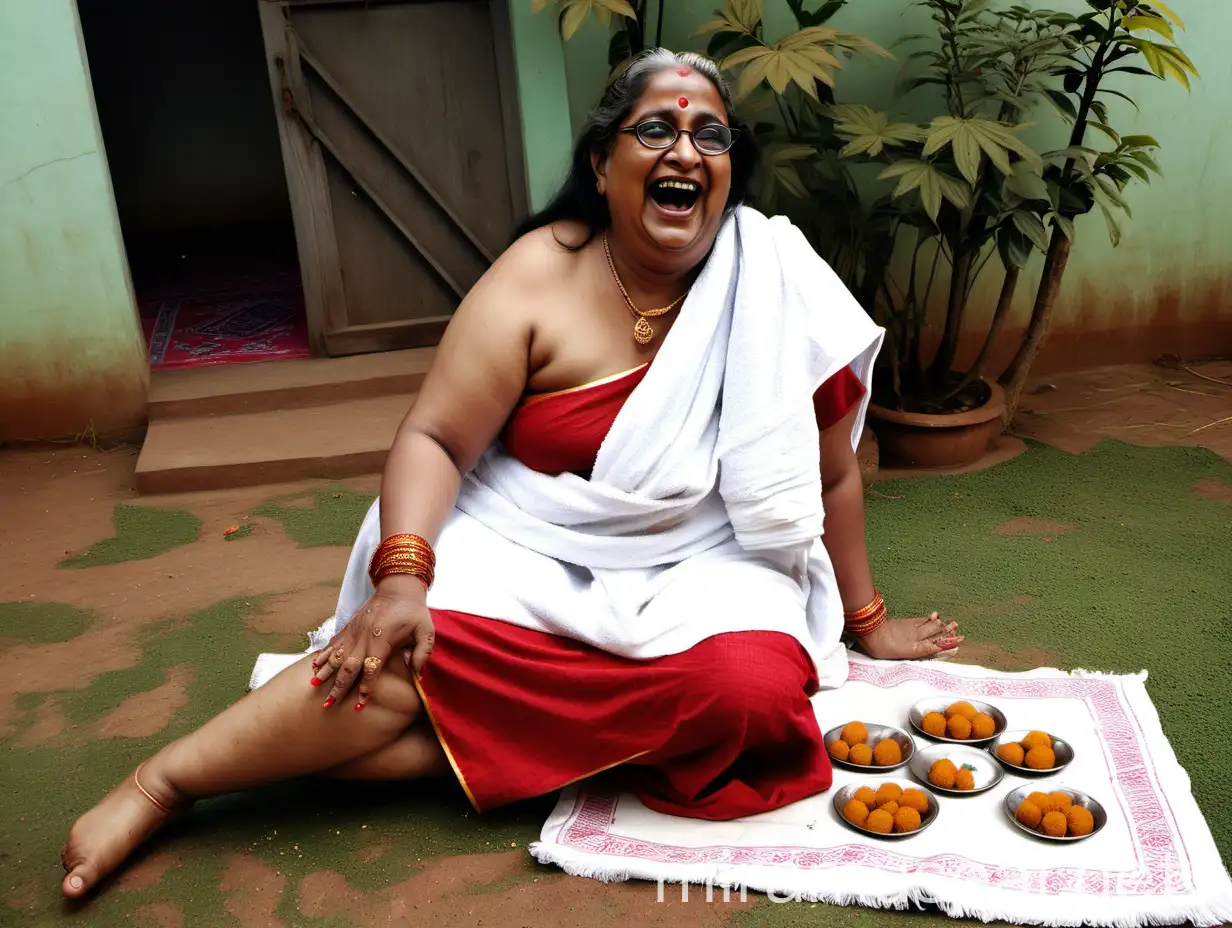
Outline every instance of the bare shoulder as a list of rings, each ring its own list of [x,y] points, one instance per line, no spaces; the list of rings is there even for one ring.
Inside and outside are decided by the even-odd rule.
[[[520,237],[499,257],[485,277],[485,282],[494,282],[502,287],[526,288],[540,292],[545,288],[559,287],[578,267],[582,247],[587,241],[585,226],[574,222],[560,222],[531,231]]]

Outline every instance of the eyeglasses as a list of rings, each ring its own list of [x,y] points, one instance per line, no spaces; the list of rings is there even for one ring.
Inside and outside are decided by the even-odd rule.
[[[718,155],[727,152],[732,146],[738,135],[738,131],[722,124],[708,124],[694,131],[680,130],[665,120],[655,119],[642,122],[634,126],[623,127],[618,131],[635,133],[641,143],[648,148],[658,150],[667,149],[676,144],[679,135],[684,134],[689,136],[696,150],[703,155]]]

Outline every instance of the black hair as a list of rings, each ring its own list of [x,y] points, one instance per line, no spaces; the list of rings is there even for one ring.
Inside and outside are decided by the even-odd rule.
[[[726,208],[732,210],[745,199],[754,176],[759,158],[758,146],[751,130],[737,118],[729,89],[714,61],[693,52],[676,53],[664,48],[650,48],[632,58],[613,74],[599,103],[586,120],[574,149],[569,170],[564,182],[546,207],[523,222],[515,232],[515,239],[527,233],[562,220],[580,221],[588,228],[586,238],[579,244],[567,246],[572,250],[580,249],[611,224],[606,198],[599,193],[591,159],[592,152],[607,156],[613,146],[618,130],[635,106],[650,78],[663,70],[685,66],[700,73],[714,84],[723,102],[729,126],[738,132],[729,154],[731,162],[731,186]]]

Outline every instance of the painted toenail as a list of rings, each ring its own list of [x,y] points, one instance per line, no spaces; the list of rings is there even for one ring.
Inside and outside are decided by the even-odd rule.
[[[80,889],[84,885],[84,881],[78,876],[72,876],[69,880],[70,886],[74,889]]]

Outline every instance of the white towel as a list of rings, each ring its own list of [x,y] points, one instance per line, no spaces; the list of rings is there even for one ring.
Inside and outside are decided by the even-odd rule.
[[[621,409],[601,446],[591,477],[540,474],[518,461],[498,441],[464,478],[454,511],[438,538],[436,582],[428,597],[429,606],[481,615],[572,638],[629,658],[651,658],[683,651],[716,633],[749,630],[782,631],[797,637],[817,666],[823,685],[839,685],[846,675],[841,602],[822,536],[820,442],[811,398],[821,383],[849,365],[867,387],[850,439],[857,444],[871,390],[871,369],[884,335],[791,223],[742,207],[726,219],[712,251],[654,362]],[[372,593],[366,568],[380,537],[379,505],[374,503],[355,543],[332,627],[341,627]]]
[[[834,789],[783,809],[730,822],[707,822],[673,817],[649,811],[631,795],[609,793],[583,784],[565,791],[530,852],[539,862],[556,864],[572,874],[610,881],[648,879],[647,898],[660,891],[668,902],[681,896],[682,887],[662,884],[692,882],[692,895],[723,899],[722,886],[770,893],[773,900],[790,906],[805,901],[904,909],[929,901],[951,916],[1051,926],[1091,925],[1115,928],[1184,923],[1208,927],[1232,920],[1232,886],[1208,827],[1190,792],[1189,779],[1165,737],[1145,686],[1145,674],[1118,676],[1046,669],[1014,674],[940,662],[883,662],[857,657],[850,662],[850,681],[837,690],[818,694],[813,701],[823,731],[857,718],[909,729],[906,712],[924,697],[973,698],[990,702],[1004,711],[1012,729],[1043,729],[1064,738],[1075,748],[1075,761],[1060,774],[1037,781],[1039,789],[1077,788],[1099,799],[1109,816],[1102,832],[1073,844],[1055,844],[1021,833],[1001,811],[1005,794],[1029,781],[1010,775],[983,795],[941,799],[939,816],[927,830],[906,839],[876,839],[857,834],[841,823],[831,804],[835,789],[882,774],[836,770]],[[905,769],[889,775],[911,780]]]

